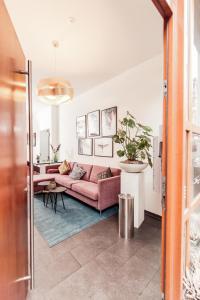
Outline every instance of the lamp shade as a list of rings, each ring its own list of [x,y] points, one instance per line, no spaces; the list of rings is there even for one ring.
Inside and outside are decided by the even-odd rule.
[[[54,77],[55,78],[48,78],[42,79],[39,81],[37,89],[40,100],[48,104],[53,105],[58,105],[62,103],[67,101],[72,100],[74,93],[73,89],[70,83],[62,78],[58,78]]]

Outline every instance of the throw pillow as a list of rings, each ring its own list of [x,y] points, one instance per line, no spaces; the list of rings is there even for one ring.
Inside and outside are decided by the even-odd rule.
[[[64,161],[63,162],[59,167],[58,169],[60,174],[63,175],[68,174],[66,173],[70,173],[69,172],[71,168],[70,169],[70,165],[66,160]]]
[[[77,165],[74,165],[73,169],[69,175],[69,177],[75,180],[78,180],[82,178],[86,172],[86,171],[81,168],[81,167],[76,164]]]
[[[97,174],[97,180],[105,179],[108,178],[112,177],[112,173],[110,168],[108,168],[108,169],[104,171]]]

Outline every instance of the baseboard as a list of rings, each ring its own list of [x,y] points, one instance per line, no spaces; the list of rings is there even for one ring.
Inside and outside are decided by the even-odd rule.
[[[162,220],[162,216],[155,214],[149,211],[145,210],[145,215],[153,218],[160,221]]]

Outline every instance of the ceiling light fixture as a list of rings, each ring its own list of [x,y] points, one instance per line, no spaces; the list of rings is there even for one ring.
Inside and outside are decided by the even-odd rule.
[[[74,93],[73,89],[70,83],[66,80],[62,78],[58,77],[56,77],[56,50],[59,46],[59,42],[57,41],[53,41],[52,44],[55,50],[54,55],[55,60],[54,61],[54,69],[55,77],[45,78],[40,80],[37,87],[38,95],[39,99],[47,104],[54,105],[58,105],[67,101],[72,100]]]

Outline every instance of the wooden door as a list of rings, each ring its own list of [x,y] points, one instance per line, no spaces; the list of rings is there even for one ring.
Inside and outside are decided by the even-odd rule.
[[[161,287],[163,294],[163,299],[170,300],[180,300],[182,296],[182,278],[183,238],[183,212],[184,190],[184,177],[185,167],[184,163],[185,151],[184,118],[185,118],[184,103],[184,90],[185,70],[184,47],[187,40],[184,40],[185,32],[184,22],[185,12],[185,0],[152,0],[158,10],[164,19],[164,43],[164,79],[166,82],[166,94],[164,95],[163,116],[163,160],[162,164],[163,184],[164,188],[163,195],[164,202],[162,220],[162,274]]]
[[[26,299],[27,289],[27,281],[16,281],[28,274],[28,250],[27,217],[26,166],[26,85],[25,76],[17,74],[16,71],[25,69],[25,58],[3,1],[0,0],[0,298],[3,300],[22,300]]]

